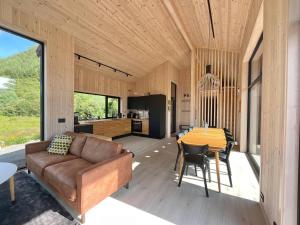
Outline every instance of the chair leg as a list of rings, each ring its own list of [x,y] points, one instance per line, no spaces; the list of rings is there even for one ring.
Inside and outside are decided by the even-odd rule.
[[[229,159],[226,163],[228,174],[229,179],[230,183],[231,188],[233,186],[232,183],[232,176],[230,164]]]
[[[186,165],[186,164],[184,161],[182,168],[179,180],[178,187],[182,186],[181,185],[183,175]]]
[[[85,214],[81,214],[80,219],[80,223],[83,224],[85,223]]]
[[[186,177],[188,174],[188,170],[189,166],[190,165],[186,164],[186,171],[185,169],[186,173]]]
[[[129,182],[125,185],[123,186],[127,189],[129,189]]]
[[[211,178],[210,165],[210,161],[208,161],[207,164],[207,168],[208,174],[209,182],[211,182]]]
[[[28,174],[31,174],[31,172],[28,168]]]
[[[205,187],[206,197],[209,197],[207,185],[206,176],[206,170],[204,167],[202,170],[203,174],[204,182]]]
[[[178,148],[178,151],[175,163],[174,171],[176,171],[177,167],[178,160],[179,160],[180,151]]]
[[[197,167],[195,163],[194,167],[195,171],[195,175],[198,176],[197,173]]]

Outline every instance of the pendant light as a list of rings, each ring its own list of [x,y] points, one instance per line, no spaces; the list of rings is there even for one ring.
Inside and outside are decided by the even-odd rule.
[[[213,37],[214,40],[214,32],[212,18],[210,3],[210,1],[209,0],[207,1],[208,5],[208,8],[210,21],[209,32],[209,38],[208,53],[207,60],[208,62],[206,66],[206,71],[205,73],[198,82],[198,86],[201,92],[202,91],[211,91],[218,90],[220,86],[220,81],[218,77],[212,73],[212,66],[213,65],[209,64],[210,54],[210,32],[212,27]]]

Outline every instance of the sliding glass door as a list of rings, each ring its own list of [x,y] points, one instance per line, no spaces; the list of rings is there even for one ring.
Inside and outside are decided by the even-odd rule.
[[[0,157],[6,152],[10,153],[24,149],[24,144],[30,142],[38,141],[43,139],[43,44],[39,42],[16,33],[0,28],[0,125]],[[1,157],[2,161],[9,161],[9,159],[5,160]]]
[[[260,158],[261,136],[261,108],[262,78],[263,74],[262,73],[263,51],[263,46],[262,37],[261,37],[251,57],[249,64],[248,90],[248,153],[252,162],[258,173],[260,169]]]

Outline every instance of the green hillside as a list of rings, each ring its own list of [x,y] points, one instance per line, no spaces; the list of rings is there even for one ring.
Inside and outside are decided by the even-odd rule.
[[[0,122],[1,126],[0,133],[0,145],[10,145],[23,143],[34,139],[38,139],[39,135],[40,98],[40,61],[36,54],[36,46],[23,52],[0,60],[0,79],[7,78],[9,79],[0,90]]]

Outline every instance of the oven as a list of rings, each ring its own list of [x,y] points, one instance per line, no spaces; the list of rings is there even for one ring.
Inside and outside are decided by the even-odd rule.
[[[142,133],[142,120],[132,120],[132,125],[131,123],[132,128],[132,132],[137,132]]]

